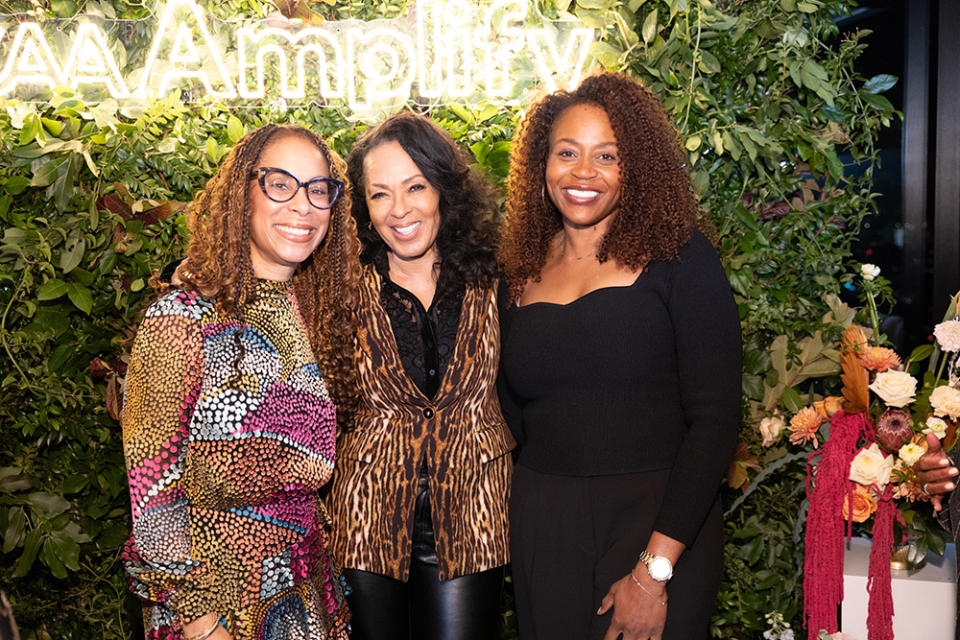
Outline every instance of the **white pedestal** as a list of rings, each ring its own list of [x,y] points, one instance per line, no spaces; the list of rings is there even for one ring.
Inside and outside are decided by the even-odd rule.
[[[899,640],[955,640],[954,622],[956,617],[956,548],[950,543],[943,558],[929,553],[924,568],[913,571],[891,571],[894,612],[893,624],[894,636]],[[866,623],[868,608],[867,580],[871,540],[856,538],[848,543],[844,558],[844,598],[841,609],[841,630],[856,640],[868,640]]]

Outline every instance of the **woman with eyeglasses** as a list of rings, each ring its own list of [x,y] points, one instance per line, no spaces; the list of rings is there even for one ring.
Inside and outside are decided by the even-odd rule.
[[[362,247],[363,276],[360,284],[358,344],[359,396],[349,428],[340,435],[337,466],[327,502],[333,519],[333,547],[349,584],[354,640],[490,640],[499,637],[503,566],[508,562],[507,505],[514,443],[500,412],[495,383],[499,361],[499,329],[495,290],[498,222],[493,188],[470,167],[450,136],[425,117],[403,111],[365,134],[348,156],[348,173],[353,191],[352,208]]]
[[[284,640],[347,639],[348,613],[328,544],[327,517],[316,491],[328,481],[333,468],[338,401],[351,394],[355,373],[351,356],[359,271],[357,235],[344,188],[342,164],[319,137],[303,128],[268,125],[242,137],[189,208],[188,266],[180,269],[181,288],[169,291],[147,309],[132,351],[126,382],[122,426],[133,516],[133,533],[124,554],[133,592],[143,601],[146,638],[190,640]]]

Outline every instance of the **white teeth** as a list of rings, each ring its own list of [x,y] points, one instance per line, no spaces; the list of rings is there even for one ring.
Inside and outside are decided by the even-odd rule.
[[[276,225],[280,231],[294,235],[302,236],[306,236],[312,233],[312,229],[308,228],[299,228],[291,227],[283,225]]]
[[[569,188],[565,190],[571,195],[577,198],[588,198],[598,196],[599,192],[591,190],[580,190]]]
[[[407,236],[411,235],[420,225],[420,222],[416,222],[412,224],[404,227],[393,227],[393,229],[402,235]]]

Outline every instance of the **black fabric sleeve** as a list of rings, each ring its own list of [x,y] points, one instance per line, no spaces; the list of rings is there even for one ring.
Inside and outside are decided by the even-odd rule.
[[[523,435],[522,412],[519,404],[505,380],[501,357],[501,364],[498,372],[497,387],[502,413],[518,445],[517,454],[524,441]],[[497,289],[497,300],[500,328],[501,354],[504,342],[509,331],[510,313],[508,309],[509,293],[509,287],[505,279],[500,279]]]
[[[716,251],[702,234],[695,231],[691,239],[681,250],[678,259],[670,263],[667,303],[674,334],[682,411],[687,430],[671,471],[666,493],[654,526],[655,530],[688,545],[694,540],[712,506],[735,450],[741,414],[741,368],[742,352],[738,311],[727,279]]]

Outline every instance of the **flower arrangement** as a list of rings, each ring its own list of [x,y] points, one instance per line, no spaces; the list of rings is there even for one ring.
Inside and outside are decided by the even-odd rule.
[[[808,486],[810,507],[807,519],[804,582],[804,606],[809,640],[815,640],[821,632],[837,632],[836,610],[842,596],[843,545],[856,523],[873,537],[870,565],[868,626],[869,640],[893,640],[890,556],[894,546],[909,538],[921,540],[924,553],[930,547],[942,553],[944,532],[933,520],[931,509],[916,510],[914,503],[926,503],[930,498],[917,482],[912,466],[926,450],[926,433],[934,434],[948,451],[955,443],[960,412],[960,379],[956,368],[960,347],[960,327],[955,299],[950,319],[938,324],[934,333],[939,351],[952,355],[941,359],[939,370],[933,373],[938,354],[931,344],[916,348],[905,362],[885,344],[878,325],[876,303],[879,269],[864,264],[861,273],[871,331],[851,323],[845,328],[839,349],[841,395],[815,400],[795,413],[786,427],[791,444],[811,446]],[[921,362],[930,359],[928,371],[918,380]],[[773,433],[772,424],[766,423],[766,432]]]

